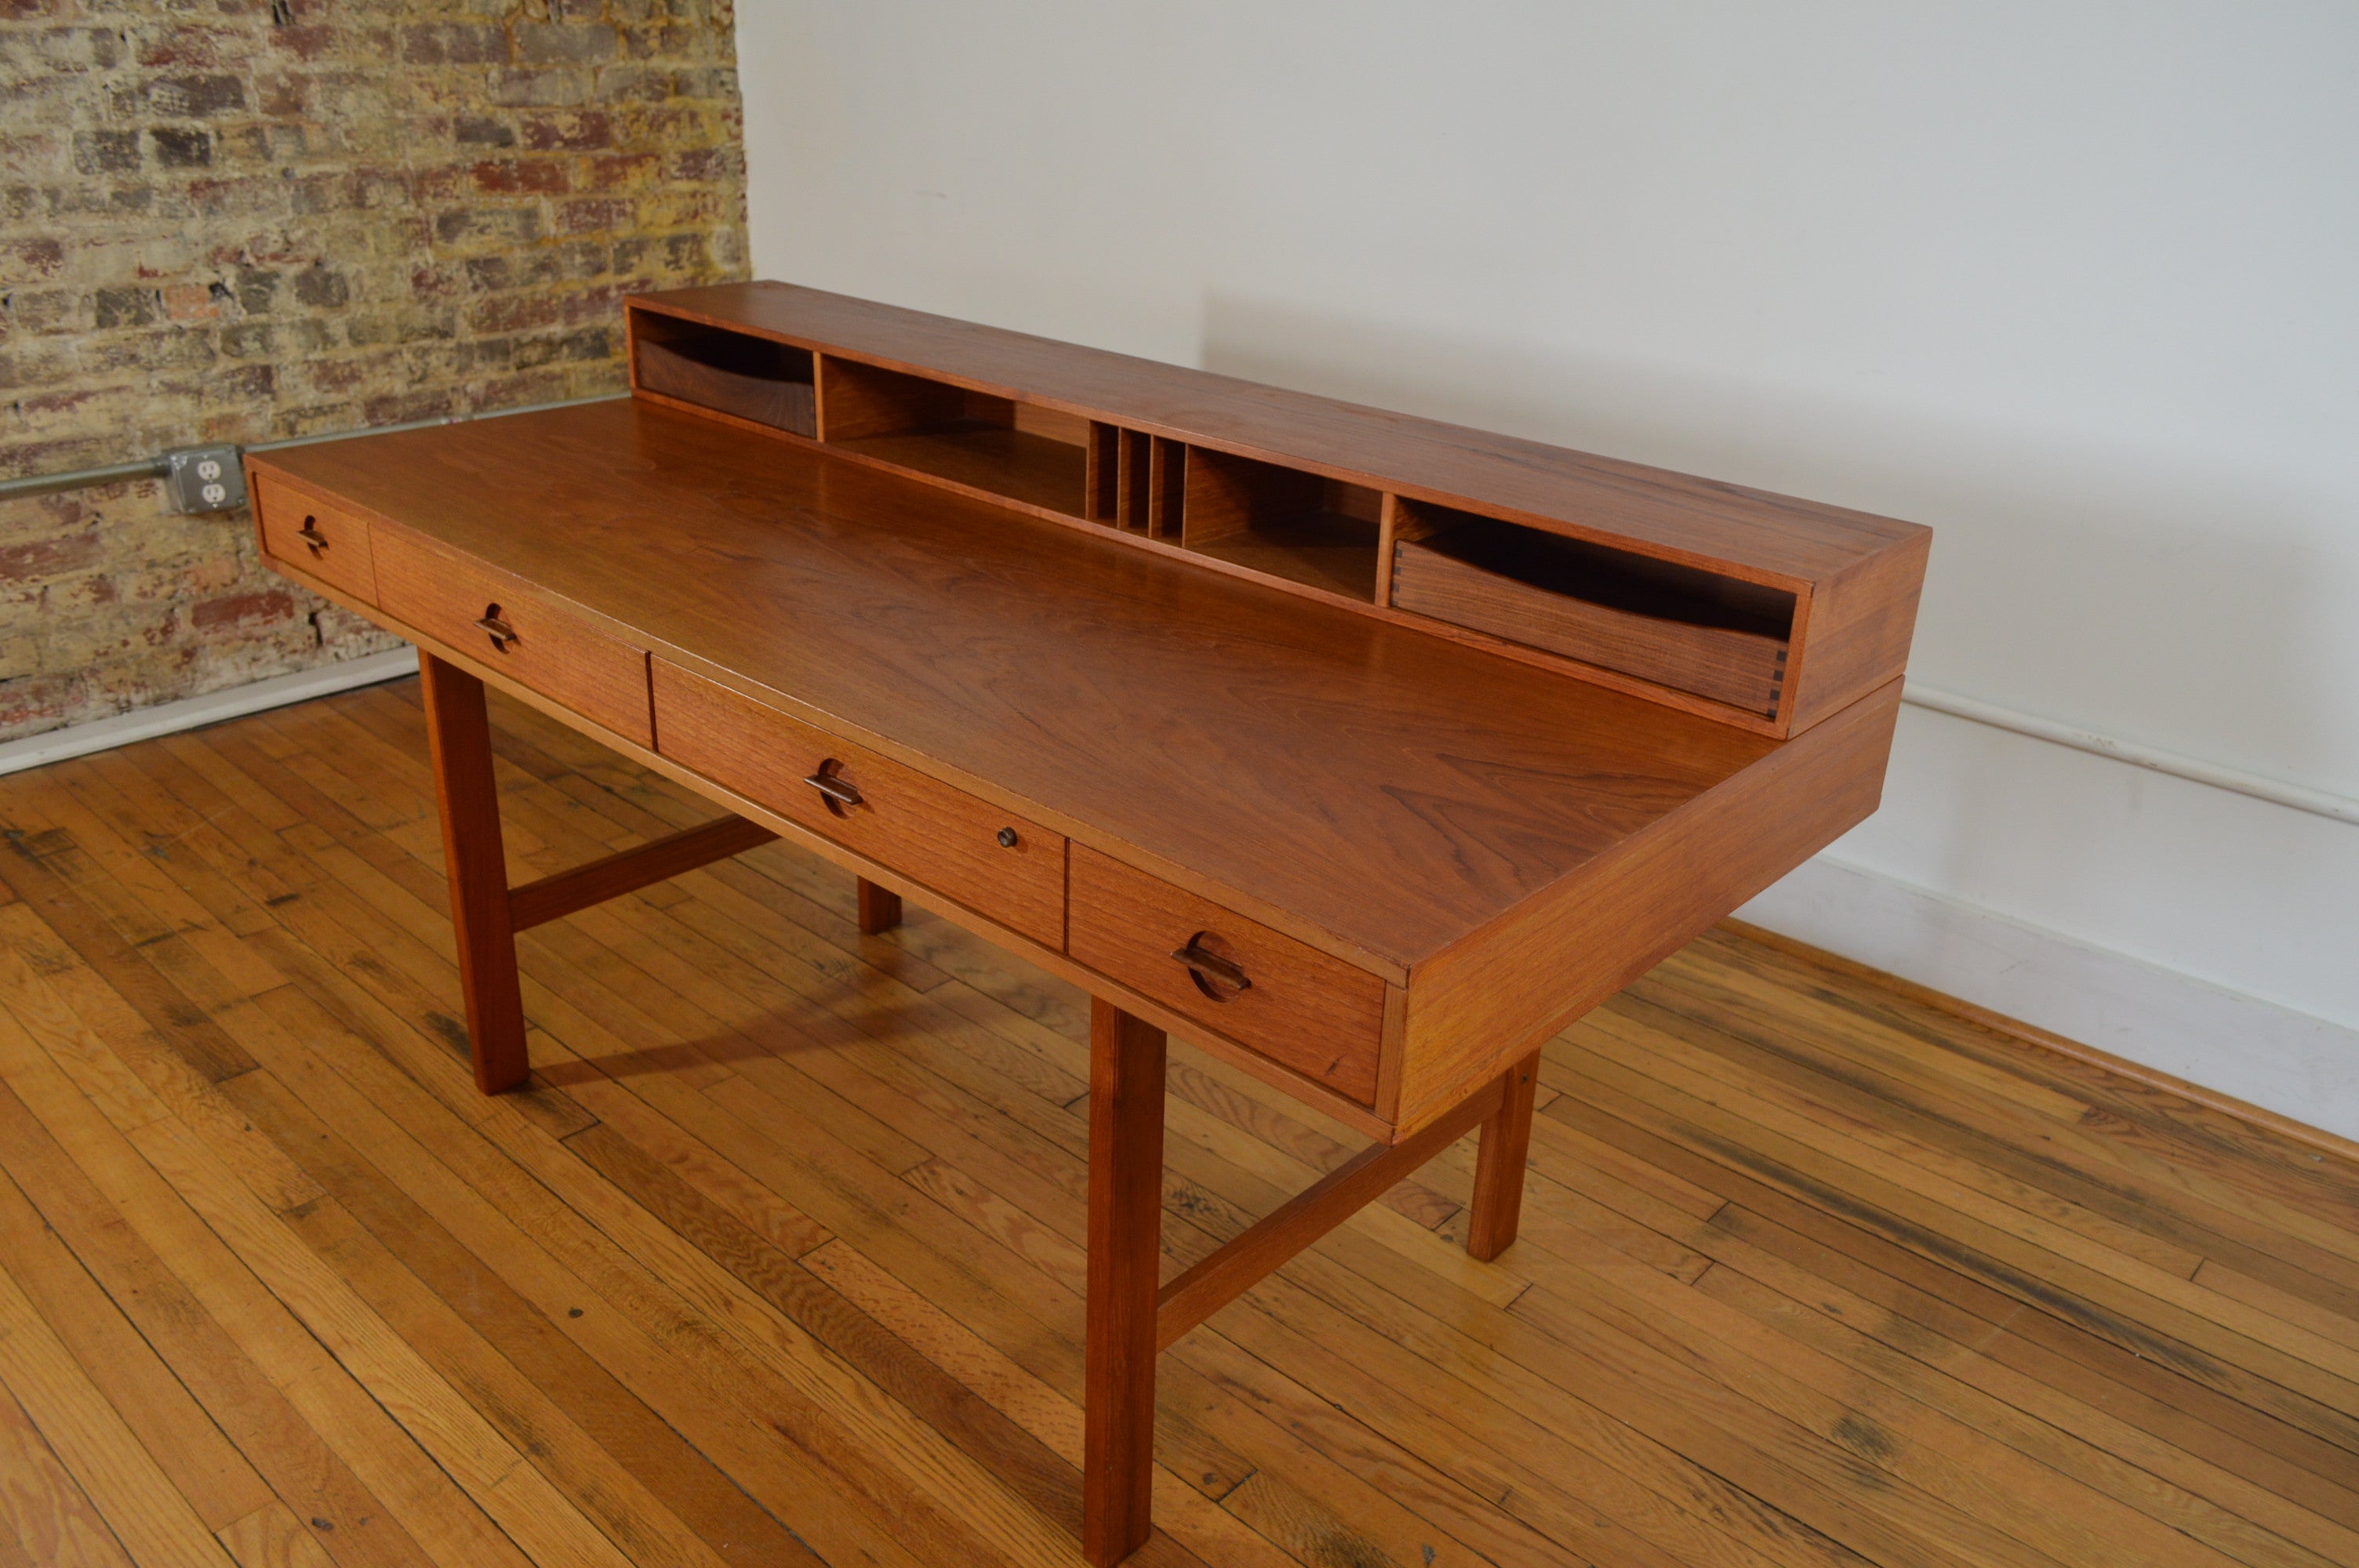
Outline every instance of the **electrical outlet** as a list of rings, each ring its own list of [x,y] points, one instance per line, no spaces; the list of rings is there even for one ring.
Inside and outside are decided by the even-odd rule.
[[[240,449],[232,443],[171,450],[165,454],[167,495],[173,511],[182,514],[201,514],[233,509],[245,503],[245,490],[240,460]]]

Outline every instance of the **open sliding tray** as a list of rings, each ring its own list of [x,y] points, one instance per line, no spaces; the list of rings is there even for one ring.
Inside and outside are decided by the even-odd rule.
[[[637,385],[684,403],[807,437],[816,436],[815,356],[810,351],[668,317],[646,315],[634,343]]]
[[[1390,600],[1396,607],[1646,679],[1767,716],[1776,711],[1785,675],[1796,603],[1793,593],[1451,508],[1401,502],[1397,525]]]

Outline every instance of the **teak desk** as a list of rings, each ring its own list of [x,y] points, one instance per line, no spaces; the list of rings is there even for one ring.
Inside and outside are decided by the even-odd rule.
[[[1470,1129],[1483,1130],[1467,1247],[1487,1260],[1514,1240],[1540,1043],[1875,808],[1930,535],[1921,527],[797,287],[753,283],[631,300],[632,400],[291,449],[248,461],[262,546],[278,570],[418,643],[475,1074],[487,1094],[528,1077],[513,932],[782,836],[855,872],[863,930],[889,928],[909,896],[1093,995],[1083,1552],[1116,1563],[1147,1538],[1157,1353]],[[1171,1031],[1371,1135],[1373,1146],[1202,1262],[1158,1283],[1165,1033]],[[517,888],[506,882],[482,682],[489,681],[730,808],[720,822]]]

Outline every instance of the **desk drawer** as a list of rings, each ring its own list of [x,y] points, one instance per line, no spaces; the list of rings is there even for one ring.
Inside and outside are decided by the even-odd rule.
[[[397,531],[381,530],[376,544],[379,603],[388,614],[630,741],[653,748],[646,653],[604,633],[582,616],[475,558],[437,548]]]
[[[264,552],[333,587],[374,603],[377,589],[370,529],[365,522],[332,504],[274,479],[257,475],[255,479],[254,501]]]
[[[1361,1103],[1374,1102],[1386,997],[1384,979],[1081,845],[1071,849],[1069,953],[1074,959]],[[1201,975],[1172,955],[1191,946],[1212,956]],[[1249,983],[1240,989],[1221,977],[1223,964]]]
[[[945,894],[948,898],[1053,949],[1063,946],[1065,838],[882,755],[868,751],[658,658],[652,667],[660,752],[797,823]],[[847,800],[832,799],[809,780],[822,776]]]

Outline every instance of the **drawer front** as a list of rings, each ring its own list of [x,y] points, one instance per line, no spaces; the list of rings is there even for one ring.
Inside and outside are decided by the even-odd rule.
[[[336,588],[373,603],[378,592],[370,527],[363,520],[329,503],[268,477],[255,475],[254,493],[255,512],[265,552]]]
[[[1066,841],[1062,835],[658,658],[653,677],[660,753],[781,815],[1052,949],[1063,946]],[[839,799],[808,781],[824,776]]]
[[[1074,959],[1364,1105],[1375,1099],[1386,997],[1384,979],[1079,844],[1071,850],[1070,954]],[[1199,971],[1172,955],[1190,947],[1212,959]],[[1248,983],[1240,989],[1219,968],[1223,963]]]
[[[433,547],[397,531],[380,530],[376,544],[379,603],[387,613],[643,747],[653,747],[646,654],[591,625],[585,619],[478,560]]]

